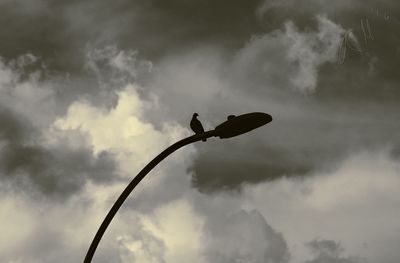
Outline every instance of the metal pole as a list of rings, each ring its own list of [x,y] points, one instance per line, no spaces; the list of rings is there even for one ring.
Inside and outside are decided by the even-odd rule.
[[[211,137],[216,136],[215,130],[211,130],[204,133],[191,136],[183,139],[177,142],[166,149],[157,156],[144,167],[138,174],[128,185],[118,198],[106,216],[99,228],[88,250],[83,263],[90,263],[93,257],[97,247],[101,239],[107,228],[121,206],[129,195],[139,183],[155,166],[172,153],[182,147],[189,144]]]

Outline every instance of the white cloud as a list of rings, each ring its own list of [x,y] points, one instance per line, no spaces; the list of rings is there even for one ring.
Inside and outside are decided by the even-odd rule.
[[[106,87],[111,83],[113,85],[119,85],[134,82],[151,71],[153,65],[149,60],[139,59],[139,55],[138,51],[126,50],[118,50],[116,46],[107,46],[103,48],[87,48],[86,60],[85,67],[95,74],[101,87]]]
[[[182,199],[162,205],[155,210],[152,214],[146,215],[141,218],[141,221],[145,229],[155,237],[163,242],[165,249],[164,259],[166,263],[178,262],[205,262],[202,253],[204,248],[203,231],[204,219],[193,211],[192,204],[183,198]]]
[[[7,195],[2,194],[0,198],[1,198],[0,207],[0,216],[2,228],[2,233],[0,236],[0,255],[6,255],[10,253],[18,251],[20,244],[25,242],[30,235],[34,234],[35,224],[33,218],[33,209],[29,207],[25,207],[21,198],[16,195]]]
[[[286,23],[286,39],[288,46],[288,57],[290,62],[298,64],[297,72],[291,78],[293,85],[301,91],[311,91],[315,90],[317,83],[318,67],[327,62],[335,62],[337,59],[337,54],[338,48],[341,42],[344,29],[331,21],[324,16],[317,16],[318,27],[318,31],[314,32],[299,32],[291,22]]]
[[[300,31],[293,22],[287,21],[284,26],[284,30],[278,30],[253,38],[239,53],[234,65],[238,74],[243,74],[243,71],[250,75],[254,75],[254,71],[264,75],[263,84],[269,88],[273,87],[278,88],[287,88],[284,86],[291,86],[296,89],[303,92],[314,91],[317,85],[319,67],[326,63],[331,63],[337,61],[337,51],[342,39],[344,29],[340,26],[331,21],[325,16],[320,15],[315,17],[318,25],[317,30],[310,30]]]
[[[118,93],[118,102],[115,108],[108,110],[96,107],[85,101],[76,102],[71,105],[66,116],[55,121],[54,128],[65,131],[77,130],[87,135],[89,144],[93,147],[95,154],[105,150],[113,152],[117,157],[120,162],[120,166],[123,172],[130,174],[134,171],[138,171],[142,167],[152,158],[156,156],[162,150],[188,133],[188,131],[175,124],[165,123],[161,131],[157,131],[153,125],[143,120],[146,102],[140,100],[136,90],[137,86],[129,84],[126,88]]]
[[[386,152],[372,153],[366,152],[352,157],[344,162],[339,168],[328,176],[315,178],[310,186],[312,190],[306,199],[313,207],[319,210],[330,210],[342,206],[357,205],[364,203],[374,204],[376,200],[384,201],[386,198],[393,199],[397,197],[397,191],[400,187],[400,165],[389,157]]]

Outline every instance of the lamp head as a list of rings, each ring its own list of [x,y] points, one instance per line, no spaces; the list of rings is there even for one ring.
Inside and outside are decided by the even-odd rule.
[[[243,134],[257,128],[262,126],[272,121],[271,115],[265,113],[259,112],[252,112],[254,113],[249,113],[237,116],[232,115],[228,116],[228,120],[219,125],[215,128],[216,136],[223,138],[228,138]]]

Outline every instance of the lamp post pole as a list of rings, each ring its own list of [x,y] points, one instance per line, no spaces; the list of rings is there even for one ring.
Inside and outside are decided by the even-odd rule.
[[[144,177],[159,163],[172,153],[184,146],[202,140],[212,137],[229,138],[245,133],[264,125],[272,120],[271,116],[267,114],[258,112],[256,113],[250,113],[241,115],[236,117],[232,115],[228,117],[228,120],[218,126],[214,129],[203,133],[190,136],[179,141],[170,146],[162,152],[146,165],[128,185],[118,198],[104,219],[91,243],[84,260],[84,263],[91,263],[92,259],[100,241],[108,226],[122,205],[129,195]]]
[[[108,226],[114,217],[121,206],[129,195],[139,183],[155,166],[172,153],[182,147],[187,145],[210,137],[215,136],[215,130],[211,130],[204,133],[191,136],[183,139],[175,143],[166,149],[157,156],[144,167],[137,175],[127,186],[118,198],[104,219],[97,232],[88,250],[83,263],[90,263],[93,257],[97,247],[100,241]]]

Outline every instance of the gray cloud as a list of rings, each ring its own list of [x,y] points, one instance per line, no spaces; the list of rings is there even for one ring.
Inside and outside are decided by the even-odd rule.
[[[270,262],[279,263],[288,262],[289,255],[286,243],[281,234],[277,232],[269,225],[261,214],[254,210],[250,212],[241,211],[236,214],[234,214],[217,224],[215,219],[211,222],[212,228],[209,229],[210,233],[207,242],[207,257],[210,262],[224,263],[233,262],[255,262],[253,263]]]

